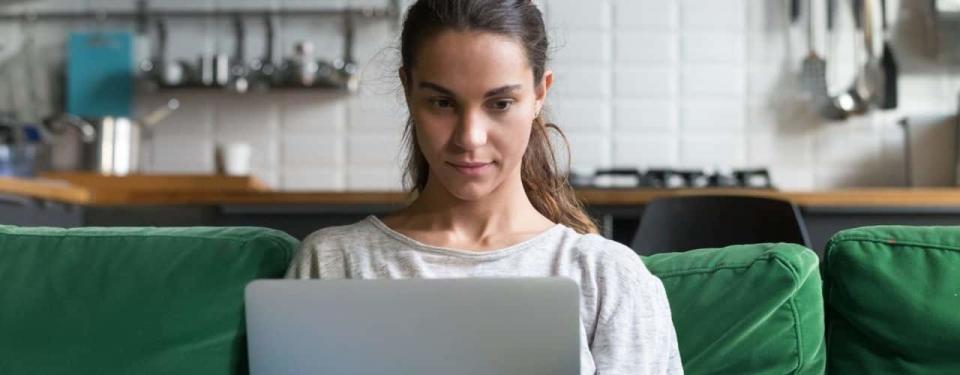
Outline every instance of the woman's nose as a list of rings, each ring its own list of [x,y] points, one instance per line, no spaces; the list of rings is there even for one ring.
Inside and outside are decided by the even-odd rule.
[[[474,149],[486,144],[487,140],[487,125],[485,119],[480,111],[465,111],[461,117],[455,136],[455,141],[456,145],[466,150]]]

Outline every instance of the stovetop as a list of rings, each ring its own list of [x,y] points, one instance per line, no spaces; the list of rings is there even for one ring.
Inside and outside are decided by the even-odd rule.
[[[576,188],[665,188],[680,189],[703,188],[745,188],[768,189],[774,188],[769,171],[765,168],[721,170],[691,169],[650,169],[642,171],[638,169],[624,168],[600,169],[591,174],[577,173],[570,173],[569,177],[571,185]]]

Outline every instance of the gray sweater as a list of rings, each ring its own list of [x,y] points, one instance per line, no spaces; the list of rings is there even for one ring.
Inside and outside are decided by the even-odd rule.
[[[560,276],[569,278],[579,283],[581,294],[581,374],[683,374],[670,310],[662,282],[648,271],[640,259],[631,249],[597,235],[582,235],[560,224],[526,241],[506,248],[490,251],[476,252],[434,247],[418,242],[391,229],[374,216],[352,225],[324,228],[308,236],[303,242],[287,274],[288,278],[311,279],[373,279]]]

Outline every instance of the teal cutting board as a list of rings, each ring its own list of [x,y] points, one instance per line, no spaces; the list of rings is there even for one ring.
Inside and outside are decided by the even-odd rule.
[[[67,112],[85,118],[112,116],[119,117],[130,117],[133,97],[134,65],[132,51],[132,32],[74,32],[69,35],[67,46],[67,93],[66,102]]]

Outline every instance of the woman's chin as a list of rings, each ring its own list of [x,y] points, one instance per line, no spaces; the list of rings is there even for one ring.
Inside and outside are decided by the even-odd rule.
[[[446,185],[447,190],[451,195],[460,200],[467,201],[474,201],[479,200],[489,195],[494,190],[492,185],[488,183],[483,183],[472,182],[468,183],[452,183]]]

